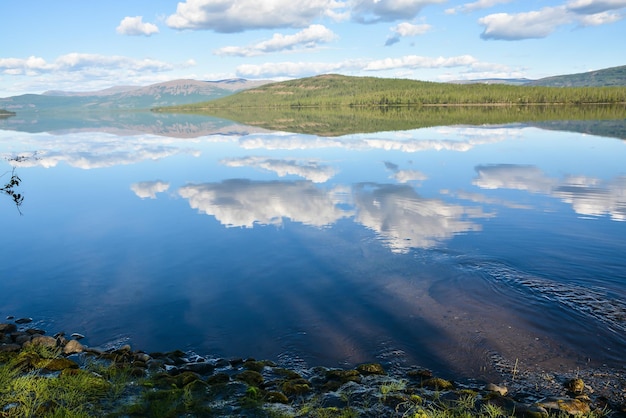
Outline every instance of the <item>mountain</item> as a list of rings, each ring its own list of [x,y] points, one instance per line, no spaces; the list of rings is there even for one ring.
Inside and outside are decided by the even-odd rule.
[[[539,86],[566,87],[610,86],[626,86],[626,65],[622,66],[614,67],[589,72],[557,76],[544,78],[527,83],[528,85]]]
[[[180,105],[210,100],[230,95],[235,92],[259,86],[270,81],[234,79],[215,81],[204,81],[181,79],[141,87],[135,86],[118,86],[98,91],[86,92],[48,91],[41,95],[29,94],[4,98],[0,98],[0,108],[15,112],[51,112],[121,110],[146,110],[154,107]]]

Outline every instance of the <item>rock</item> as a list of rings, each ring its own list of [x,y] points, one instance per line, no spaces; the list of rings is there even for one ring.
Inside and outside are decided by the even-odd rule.
[[[26,346],[27,344],[38,345],[49,348],[56,348],[57,346],[57,341],[55,338],[48,336],[43,336],[40,335],[32,337],[30,341],[24,344]]]
[[[360,372],[361,374],[366,375],[385,375],[387,374],[381,364],[375,363],[368,363],[366,364],[362,364],[358,366],[357,366],[356,370]]]
[[[263,376],[258,372],[251,370],[246,370],[236,375],[235,374],[235,379],[246,383],[251,386],[258,386],[262,384],[264,380]]]
[[[410,370],[407,372],[407,376],[411,378],[422,379],[428,379],[433,377],[433,375],[432,371],[424,369],[418,369],[416,370]]]
[[[445,390],[452,389],[455,387],[454,386],[451,382],[441,378],[435,377],[433,378],[428,379],[422,383],[422,386],[437,390]]]
[[[62,357],[58,358],[50,359],[40,359],[33,364],[35,367],[51,371],[59,371],[70,368],[74,369],[79,367],[79,365],[73,361]]]
[[[334,391],[338,389],[346,383],[351,382],[360,383],[362,378],[360,373],[356,370],[340,370],[333,369],[325,371],[325,375],[326,381],[322,384],[325,391]]]
[[[36,329],[28,329],[24,331],[30,335],[36,335],[36,334],[40,335],[44,335],[45,333],[45,331],[44,330]]]
[[[22,347],[21,346],[17,344],[10,343],[8,344],[0,344],[0,352],[16,352],[20,351]]]
[[[519,417],[526,418],[546,418],[550,415],[547,410],[541,406],[537,405],[528,405],[516,403],[515,411],[515,415]]]
[[[71,337],[77,340],[79,340],[85,338],[85,336],[79,333],[73,333],[72,332]]]
[[[538,403],[537,405],[544,408],[549,411],[562,412],[566,413],[570,415],[581,415],[590,413],[590,408],[588,404],[578,399],[562,398],[564,399],[551,399]]]
[[[508,392],[507,388],[503,386],[499,386],[492,383],[490,383],[485,386],[485,391],[495,392],[501,395],[502,396],[506,396]]]
[[[24,334],[18,334],[13,336],[13,340],[16,344],[23,345],[31,340],[32,337],[28,334],[26,333],[22,333]]]
[[[212,364],[204,362],[199,363],[188,363],[180,367],[181,370],[187,371],[191,371],[199,374],[206,375],[213,373],[215,368]]]
[[[288,404],[289,400],[285,394],[279,392],[271,391],[266,394],[266,398],[267,402],[272,403],[277,403]]]
[[[152,358],[147,354],[142,352],[138,352],[134,354],[134,360],[136,361],[140,361],[146,363],[148,363]]]
[[[32,322],[34,320],[31,318],[20,318],[13,321],[17,324],[24,324]]]
[[[229,375],[225,373],[218,373],[214,375],[207,378],[207,383],[210,385],[215,385],[229,383],[230,379]]]
[[[566,389],[573,393],[577,395],[579,395],[583,393],[585,389],[585,385],[583,380],[578,378],[568,380],[565,384]]]
[[[288,396],[297,396],[302,395],[310,391],[311,389],[309,382],[303,378],[289,380],[283,383],[282,388],[283,393]]]
[[[17,328],[15,324],[1,323],[0,324],[0,333],[8,334],[13,332],[17,331]]]
[[[84,351],[84,347],[81,343],[76,340],[69,340],[63,349],[63,353],[67,355],[80,353]]]

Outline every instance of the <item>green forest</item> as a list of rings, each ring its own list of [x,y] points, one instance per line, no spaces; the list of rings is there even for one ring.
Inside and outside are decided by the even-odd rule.
[[[268,84],[219,99],[184,106],[153,109],[157,111],[183,111],[224,108],[278,108],[333,107],[426,106],[430,105],[447,106],[476,105],[529,105],[533,104],[556,105],[605,104],[626,103],[626,86],[600,87],[564,87],[520,86],[500,84],[459,84],[418,81],[414,80],[367,77],[356,77],[337,75],[323,75],[312,77]]]
[[[387,106],[367,107],[322,107],[300,108],[285,107],[227,108],[198,109],[192,113],[205,114],[238,122],[246,125],[260,127],[265,129],[328,136],[339,136],[354,133],[360,133],[399,130],[406,130],[445,125],[492,125],[514,123],[541,123],[561,121],[576,121],[621,120],[626,119],[626,103],[617,105],[509,106],[433,106],[391,107]]]

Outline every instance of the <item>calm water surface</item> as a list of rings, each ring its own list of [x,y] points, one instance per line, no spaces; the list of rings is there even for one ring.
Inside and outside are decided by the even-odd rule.
[[[23,180],[19,190],[25,197],[20,213],[7,195],[0,202],[0,225],[4,234],[0,261],[0,316],[28,316],[46,330],[85,333],[87,345],[104,347],[125,343],[149,351],[183,349],[216,356],[255,356],[293,364],[347,366],[366,361],[419,365],[455,375],[486,373],[498,362],[518,360],[527,367],[574,369],[591,363],[622,367],[626,351],[626,146],[625,140],[519,125],[474,127],[452,126],[396,132],[327,137],[264,131],[209,118],[189,117],[176,121],[170,116],[165,125],[158,120],[141,127],[103,126],[38,130],[29,121],[0,123],[1,180],[8,180],[12,169]]]

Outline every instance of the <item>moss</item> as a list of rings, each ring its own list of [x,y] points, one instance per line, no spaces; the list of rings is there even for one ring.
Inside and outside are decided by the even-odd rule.
[[[298,379],[288,380],[282,384],[282,390],[285,395],[290,396],[297,396],[305,394],[311,390],[310,382],[305,379],[300,378]]]
[[[362,374],[365,375],[386,375],[386,371],[384,369],[381,364],[375,363],[369,363],[365,364],[362,364],[358,366],[357,367],[357,371]]]
[[[211,376],[207,378],[207,384],[212,385],[224,384],[229,382],[230,378],[228,374],[224,373],[218,373],[216,374]]]
[[[262,384],[264,380],[263,376],[258,372],[251,370],[246,370],[236,375],[235,374],[235,379],[243,382],[251,386],[258,386]]]
[[[433,389],[438,390],[446,390],[453,389],[454,385],[449,381],[441,378],[435,377],[427,380],[422,383],[422,386]]]
[[[266,394],[266,401],[270,403],[277,403],[288,404],[289,400],[286,395],[280,392],[272,391],[271,391]]]

